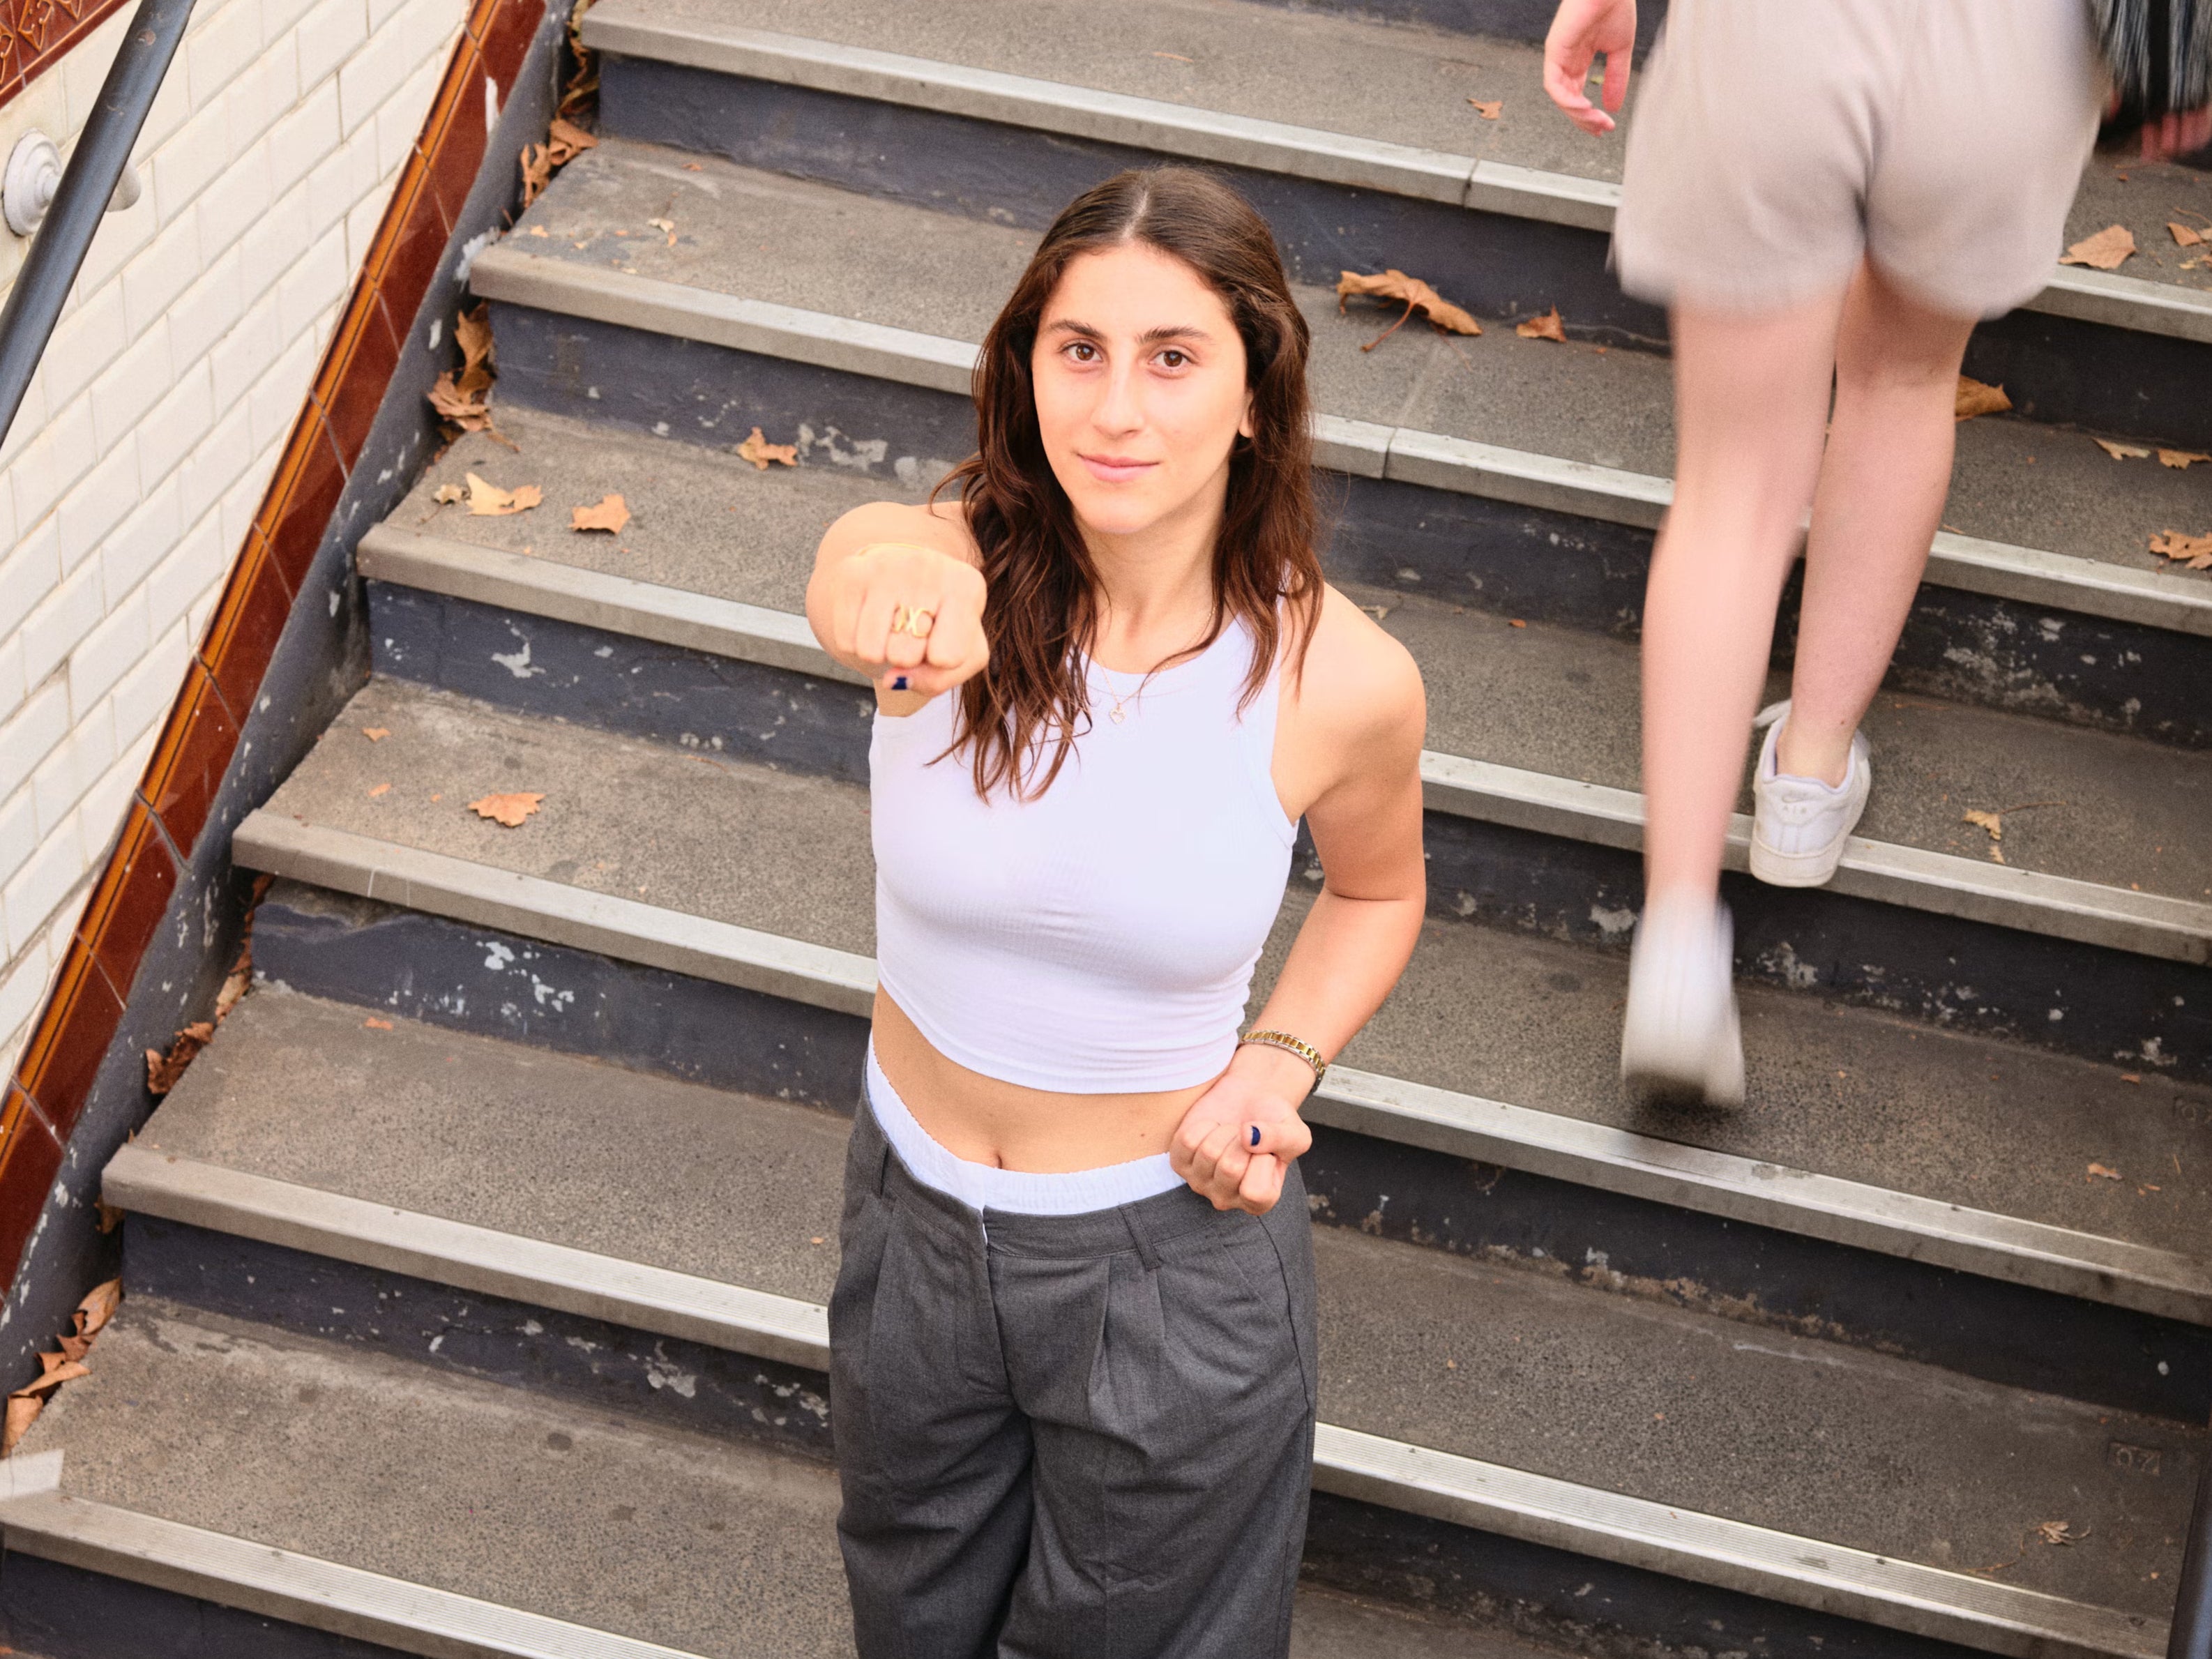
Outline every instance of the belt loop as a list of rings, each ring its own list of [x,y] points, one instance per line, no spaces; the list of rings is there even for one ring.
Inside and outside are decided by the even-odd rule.
[[[1136,1206],[1123,1205],[1118,1210],[1143,1267],[1147,1273],[1157,1272],[1161,1265],[1160,1258],[1146,1227],[1136,1212]]]
[[[889,1180],[893,1154],[891,1147],[887,1139],[882,1139],[879,1155],[874,1174],[874,1189],[876,1195],[890,1202]]]

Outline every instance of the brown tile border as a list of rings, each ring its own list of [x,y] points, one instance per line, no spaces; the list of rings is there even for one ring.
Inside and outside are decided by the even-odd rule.
[[[55,66],[68,52],[125,3],[127,0],[0,0],[0,105],[12,100],[39,76]]]
[[[0,1271],[11,1282],[59,1168],[65,1144],[117,1030],[140,961],[203,835],[279,637],[398,362],[406,325],[422,302],[487,149],[483,79],[513,88],[545,9],[545,0],[474,0],[414,149],[410,154],[275,472],[73,939],[47,1003],[0,1103]],[[0,0],[0,102],[20,88],[18,19],[45,19],[36,63],[46,62],[122,3],[122,0]]]

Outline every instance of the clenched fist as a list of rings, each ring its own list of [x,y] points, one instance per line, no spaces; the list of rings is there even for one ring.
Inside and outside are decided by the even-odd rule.
[[[987,588],[980,571],[956,556],[914,544],[877,541],[818,569],[809,595],[808,611],[818,640],[835,659],[866,674],[886,692],[911,692],[930,697],[957,686],[981,671],[989,658],[981,623]]]

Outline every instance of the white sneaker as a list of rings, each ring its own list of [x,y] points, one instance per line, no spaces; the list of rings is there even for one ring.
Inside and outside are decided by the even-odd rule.
[[[1789,716],[1790,703],[1787,700],[1761,712],[1758,722],[1768,726],[1753,780],[1755,813],[1750,848],[1750,872],[1762,882],[1785,887],[1816,887],[1832,878],[1847,840],[1863,813],[1870,787],[1869,749],[1863,733],[1853,735],[1845,776],[1839,785],[1830,786],[1816,779],[1779,774],[1777,759],[1779,734]]]
[[[1693,1095],[1715,1106],[1740,1106],[1745,1087],[1739,1018],[1732,983],[1732,923],[1725,906],[1663,902],[1647,904],[1634,936],[1622,1043],[1621,1075],[1633,1090],[1670,1096]]]

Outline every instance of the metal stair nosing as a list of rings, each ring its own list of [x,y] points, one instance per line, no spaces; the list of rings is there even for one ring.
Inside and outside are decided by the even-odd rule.
[[[2151,1620],[1962,1574],[1898,1560],[1323,1423],[1316,1431],[1316,1487],[1389,1508],[2023,1659],[2151,1659],[2163,1651],[2164,1633]],[[103,1198],[119,1207],[354,1262],[605,1318],[654,1333],[680,1334],[736,1352],[822,1368],[827,1367],[827,1309],[735,1286],[713,1287],[738,1315],[721,1324],[692,1291],[695,1312],[675,1328],[667,1297],[637,1292],[662,1280],[707,1281],[378,1205],[133,1146],[120,1149],[104,1175]],[[42,1519],[54,1506],[0,1507],[12,1543],[21,1513]]]
[[[1352,1132],[1858,1248],[2193,1323],[2212,1324],[2212,1268],[2177,1253],[1661,1139],[1560,1115],[1338,1066],[1314,1100],[1310,1117]],[[875,963],[866,957],[299,821],[262,809],[237,830],[233,853],[242,866],[344,893],[393,902],[438,916],[701,977],[865,1018],[872,1008]]]
[[[489,300],[966,397],[978,348],[970,343],[717,292],[500,245],[487,249],[471,266],[471,289]],[[1323,413],[1315,422],[1316,462],[1333,471],[1494,500],[1639,528],[1656,529],[1673,496],[1668,479],[1407,428],[1398,428]],[[1933,542],[1927,579],[1939,586],[2212,638],[2212,583],[1942,532]]]
[[[867,684],[822,653],[800,617],[392,526],[388,521],[368,531],[360,547],[360,568],[368,577],[848,684]],[[2212,962],[2212,905],[1854,836],[1829,890],[1899,906],[2189,964]],[[1429,750],[1422,761],[1425,799],[1431,810],[1628,851],[1641,850],[1644,806],[1640,793]],[[1732,819],[1726,858],[1735,871],[1748,868],[1750,819],[1738,813]]]
[[[1161,152],[1595,231],[1610,233],[1620,198],[1618,184],[1130,95],[692,17],[677,22],[659,19],[636,0],[606,0],[583,20],[583,40],[589,48],[781,84]],[[2054,264],[2045,289],[2021,308],[2136,331],[2212,343],[2212,295],[2169,284]]]

